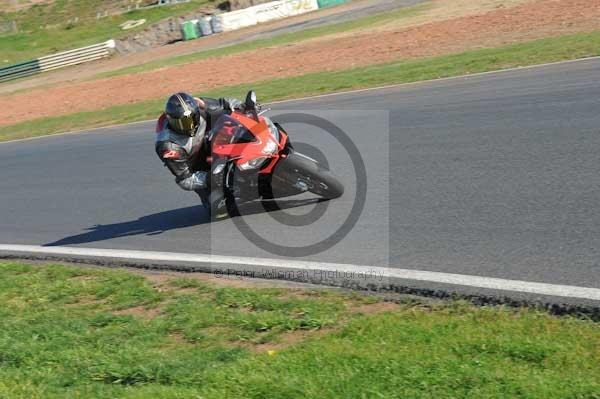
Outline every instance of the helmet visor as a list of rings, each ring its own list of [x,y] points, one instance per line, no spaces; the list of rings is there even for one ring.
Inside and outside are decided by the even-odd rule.
[[[170,127],[174,130],[179,133],[184,134],[191,136],[195,134],[195,131],[197,127],[192,115],[187,116],[183,116],[179,118],[174,118],[167,115],[168,123]]]

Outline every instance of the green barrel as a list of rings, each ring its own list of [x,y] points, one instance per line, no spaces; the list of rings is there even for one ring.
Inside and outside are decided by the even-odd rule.
[[[346,0],[318,0],[318,4],[319,8],[324,8],[328,7],[335,6],[342,4],[346,2]]]
[[[196,25],[193,21],[187,21],[183,23],[182,23],[181,27],[184,41],[196,39],[199,37]]]

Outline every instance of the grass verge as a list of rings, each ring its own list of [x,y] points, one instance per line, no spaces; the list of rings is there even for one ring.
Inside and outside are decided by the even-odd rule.
[[[0,12],[0,23],[4,21],[15,21],[19,27],[20,33],[0,38],[0,66],[7,66],[13,63],[51,54],[56,52],[98,43],[109,39],[122,37],[144,29],[150,25],[162,19],[188,13],[210,3],[210,0],[192,0],[187,3],[132,11],[119,15],[107,17],[97,20],[95,14],[120,5],[125,7],[133,5],[137,2],[122,0],[114,0],[110,2],[95,0],[57,0],[44,4],[35,5],[23,11],[8,13]],[[146,23],[138,28],[124,31],[119,27],[124,21],[146,18]],[[79,18],[77,22],[73,22],[75,17]]]
[[[404,83],[490,71],[519,66],[525,66],[600,55],[600,30],[591,33],[579,34],[533,41],[525,43],[411,61],[403,61],[332,72],[313,73],[295,77],[227,87],[202,93],[202,95],[218,97],[224,95],[242,97],[249,88],[255,89],[263,102],[391,84]],[[0,127],[0,141],[38,136],[67,131],[143,120],[156,117],[160,113],[164,100],[157,99],[150,101],[113,107],[105,109],[55,117],[46,118]]]
[[[427,2],[419,5],[349,21],[330,25],[307,29],[296,32],[278,35],[272,38],[262,39],[194,53],[150,62],[99,74],[95,78],[109,77],[148,71],[192,62],[213,57],[223,56],[270,47],[280,46],[341,33],[379,26],[390,22],[419,15],[431,7]]]
[[[68,267],[59,265],[37,266],[2,261],[0,275],[0,397],[8,399],[99,398],[359,398],[403,397],[418,398],[599,398],[600,386],[600,324],[568,317],[558,318],[533,310],[498,307],[476,307],[459,301],[426,306],[418,303],[385,304],[373,298],[330,291],[310,291],[298,289],[246,288],[210,280],[133,274],[127,271]]]

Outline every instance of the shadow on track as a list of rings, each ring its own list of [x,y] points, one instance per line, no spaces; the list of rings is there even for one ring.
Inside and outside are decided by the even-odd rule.
[[[191,206],[189,207],[181,208],[157,213],[141,217],[137,219],[129,221],[111,224],[101,225],[96,225],[89,228],[83,233],[63,238],[57,241],[50,243],[44,245],[46,246],[59,246],[70,245],[101,241],[122,237],[138,235],[156,235],[161,234],[166,231],[194,226],[210,222],[208,215],[202,206]]]
[[[167,231],[206,224],[211,222],[209,215],[203,207],[199,205],[166,211],[144,216],[134,220],[112,224],[98,225],[88,228],[86,232],[61,239],[43,246],[63,246],[81,244],[108,240],[116,238],[138,235],[158,235]],[[270,212],[313,204],[321,201],[317,199],[305,199],[301,200],[276,200],[278,208],[272,206],[274,201],[254,202],[240,205],[239,210],[242,215],[249,215]]]

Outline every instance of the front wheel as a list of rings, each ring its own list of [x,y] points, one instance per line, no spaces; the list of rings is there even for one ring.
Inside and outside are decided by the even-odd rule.
[[[332,174],[328,171],[322,169],[316,161],[306,156],[299,153],[292,152],[278,163],[273,173],[272,185],[277,183],[275,182],[283,181],[302,191],[308,191],[318,195],[326,199],[332,199],[340,197],[344,192],[344,188],[341,182]]]

